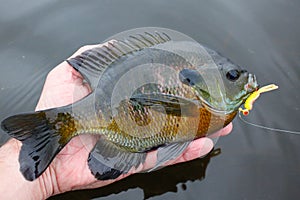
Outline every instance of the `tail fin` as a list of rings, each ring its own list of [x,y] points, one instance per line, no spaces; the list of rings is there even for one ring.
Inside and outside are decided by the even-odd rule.
[[[23,175],[27,180],[32,181],[39,177],[45,170],[48,167],[55,156],[65,145],[69,140],[71,138],[63,138],[63,136],[60,132],[61,126],[67,123],[68,125],[68,121],[61,121],[64,120],[69,120],[69,117],[62,117],[59,115],[66,115],[62,113],[58,113],[58,109],[51,109],[46,111],[42,111],[26,114],[22,114],[9,117],[2,121],[1,128],[5,131],[11,136],[21,141],[22,145],[19,157],[20,170]]]

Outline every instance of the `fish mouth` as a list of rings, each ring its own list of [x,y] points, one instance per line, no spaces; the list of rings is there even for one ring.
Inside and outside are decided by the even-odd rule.
[[[258,86],[257,80],[255,75],[250,73],[247,73],[248,78],[247,82],[244,86],[243,90],[239,98],[238,97],[239,101],[237,103],[236,101],[236,106],[239,107],[238,105],[240,105],[244,103],[244,102],[249,96],[251,94],[255,91],[257,91],[259,88],[259,84]]]
[[[258,83],[257,82],[256,76],[250,73],[248,75],[248,80],[247,84],[244,85],[244,89],[248,94],[253,92],[257,90],[259,87]]]

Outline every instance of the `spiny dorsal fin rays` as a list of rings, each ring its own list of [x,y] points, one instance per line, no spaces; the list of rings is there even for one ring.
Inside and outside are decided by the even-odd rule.
[[[137,37],[138,36],[130,35],[132,36],[128,36],[138,42],[142,43],[144,46],[148,46],[148,44],[144,42],[144,41]]]
[[[145,32],[145,36],[146,35],[152,39],[154,39],[152,40],[156,43],[154,44],[159,44],[159,40],[157,40],[157,38],[153,35],[147,32]]]
[[[166,40],[166,38],[163,38],[162,34],[160,34],[157,32],[154,33],[158,36],[159,40],[160,38],[160,43],[167,41]],[[167,40],[168,42],[168,37]]]
[[[106,52],[116,59],[116,58],[120,57],[119,53],[118,55],[117,52],[113,51],[111,47],[110,48],[107,46],[103,46]]]
[[[108,42],[108,45],[112,47],[119,52],[118,56],[119,55],[121,56],[127,53],[123,52],[125,51],[121,49],[119,45],[116,45],[112,42]],[[116,51],[114,52],[117,53]]]
[[[170,41],[172,39],[165,33],[156,31],[152,33],[147,32],[134,34],[120,40],[110,42],[105,46],[96,47],[92,49],[85,51],[81,54],[73,58],[68,59],[67,62],[78,71],[90,82],[92,89],[96,86],[92,83],[102,74],[104,70],[108,67],[114,62],[119,59],[123,56],[137,51],[163,43]]]
[[[150,40],[152,39],[148,38],[145,36],[141,34],[136,34],[146,42],[149,42],[147,43],[151,45],[152,46],[156,44],[152,41]]]
[[[113,61],[119,58],[119,56],[115,55],[117,54],[113,52],[115,51],[111,51],[113,50],[107,47],[108,46],[103,46],[101,49],[102,53],[108,57],[106,58],[108,58],[112,61]]]
[[[139,42],[137,41],[135,41],[130,38],[129,38],[124,41],[128,43],[132,46],[132,47],[137,49],[138,50],[143,48],[143,45],[139,44]]]

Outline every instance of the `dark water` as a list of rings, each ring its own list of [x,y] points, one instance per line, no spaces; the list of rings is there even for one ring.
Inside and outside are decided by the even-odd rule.
[[[255,73],[261,84],[276,83],[281,88],[277,91],[263,95],[255,105],[254,110],[246,120],[268,126],[299,131],[300,105],[300,82],[300,38],[300,1],[296,0],[230,0],[224,1],[220,0],[208,1],[204,0],[168,1],[155,0],[149,1],[134,0],[118,1],[113,0],[91,1],[64,1],[42,0],[34,4],[27,1],[12,0],[1,2],[0,13],[0,119],[13,113],[33,110],[37,102],[46,74],[54,67],[82,45],[98,43],[118,32],[136,27],[155,26],[169,28],[182,32],[218,51],[240,65]],[[222,153],[212,158],[210,156],[177,166],[173,166],[153,173],[136,175],[112,185],[96,190],[74,192],[58,196],[51,199],[142,199],[147,196],[153,199],[294,199],[300,198],[300,136],[263,130],[247,125],[237,119],[234,122],[234,129],[231,135],[221,138],[216,146]],[[0,145],[8,138],[1,132]]]

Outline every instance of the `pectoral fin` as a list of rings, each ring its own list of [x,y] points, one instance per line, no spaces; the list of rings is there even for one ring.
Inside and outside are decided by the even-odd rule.
[[[132,104],[136,106],[147,107],[151,107],[151,109],[154,109],[158,111],[166,112],[166,114],[168,114],[176,116],[197,116],[198,114],[198,110],[199,106],[194,102],[188,99],[172,95],[157,93],[150,93],[148,94],[137,94],[131,97],[130,100]],[[160,109],[163,108],[165,109]]]
[[[121,148],[113,143],[101,138],[97,143],[94,148],[91,152],[88,159],[88,164],[91,171],[94,176],[99,180],[105,180],[114,179],[118,177],[122,174],[128,173],[130,169],[139,167],[140,164],[144,163],[146,157],[146,153],[136,153],[130,152]]]

